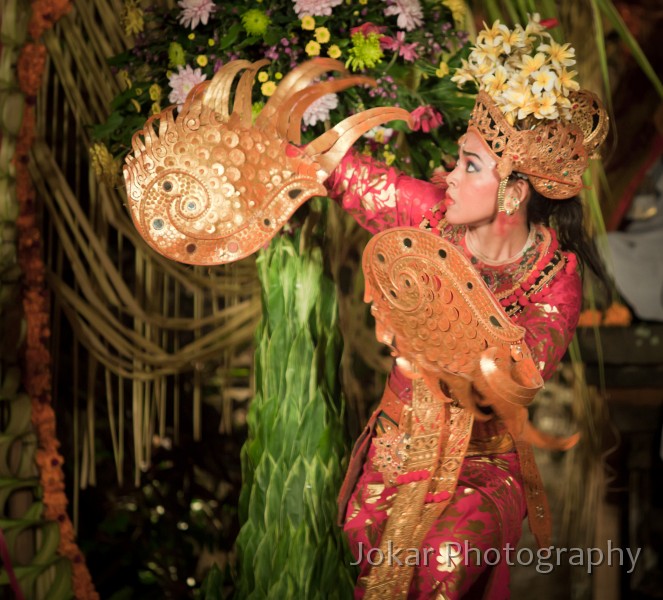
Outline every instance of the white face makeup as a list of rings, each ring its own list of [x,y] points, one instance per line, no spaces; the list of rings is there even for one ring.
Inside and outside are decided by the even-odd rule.
[[[500,179],[496,169],[496,162],[476,132],[470,131],[463,138],[460,145],[459,159],[455,167],[447,177],[448,186],[446,220],[453,225],[466,225],[477,226],[491,222],[495,217],[497,210],[497,192]]]

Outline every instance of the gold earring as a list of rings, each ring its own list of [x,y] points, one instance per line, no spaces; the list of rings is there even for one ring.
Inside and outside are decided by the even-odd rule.
[[[506,188],[508,181],[508,177],[504,177],[500,182],[498,187],[497,198],[497,202],[498,212],[506,212],[505,205],[505,194]]]
[[[507,216],[513,215],[519,208],[520,203],[520,199],[516,196],[510,196],[504,203],[504,211]]]

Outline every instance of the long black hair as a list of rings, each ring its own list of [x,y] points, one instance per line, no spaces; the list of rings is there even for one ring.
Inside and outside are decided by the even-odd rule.
[[[527,218],[530,223],[538,223],[551,227],[556,230],[561,250],[572,252],[577,256],[582,270],[586,267],[593,273],[608,294],[613,290],[613,285],[596,246],[595,240],[589,236],[584,223],[584,211],[579,195],[563,200],[550,200],[537,192],[530,186],[531,193],[527,207]]]

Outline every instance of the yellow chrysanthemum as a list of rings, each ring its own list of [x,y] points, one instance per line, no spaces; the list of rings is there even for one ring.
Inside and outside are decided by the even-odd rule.
[[[315,38],[318,43],[323,44],[329,42],[331,36],[329,30],[325,27],[317,27],[315,30]]]
[[[187,36],[189,40],[194,40],[195,38],[195,33],[191,32],[193,33],[191,33]]]
[[[270,80],[262,84],[261,89],[261,93],[265,96],[267,97],[272,96],[276,89],[276,84],[275,82]]]
[[[208,39],[208,45],[209,47],[213,47],[215,44],[215,40],[213,38],[209,38],[211,39]]]
[[[312,57],[317,56],[320,54],[321,47],[319,43],[311,39],[305,47],[305,51],[307,55]]]
[[[155,83],[150,86],[148,93],[149,93],[150,100],[155,101],[155,102],[160,100],[162,92],[162,88],[157,84]]]
[[[334,44],[330,46],[327,50],[327,54],[330,58],[335,59],[339,58],[342,54],[340,49],[339,46]]]
[[[160,113],[162,109],[160,103],[158,102],[154,102],[152,105],[150,110],[151,114],[156,114]]]
[[[205,55],[198,55],[196,58],[196,62],[200,67],[204,67],[207,66],[208,62],[208,57]]]
[[[283,74],[281,72],[277,72],[274,74],[274,78],[277,80],[279,80],[283,78]]]
[[[268,74],[264,71],[261,71],[258,75],[257,77],[259,82],[262,83],[266,82],[269,78]]]
[[[315,18],[309,15],[306,15],[301,18],[301,27],[303,30],[312,31],[315,29]]]

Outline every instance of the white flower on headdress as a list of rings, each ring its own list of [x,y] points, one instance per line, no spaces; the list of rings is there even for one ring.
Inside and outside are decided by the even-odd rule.
[[[482,79],[482,83],[484,88],[488,94],[494,97],[501,93],[505,90],[508,77],[508,73],[505,67],[499,65],[493,71]]]
[[[533,81],[532,90],[533,94],[539,94],[543,91],[550,92],[556,84],[558,78],[556,74],[547,67],[543,67],[531,75]]]
[[[546,61],[546,55],[540,52],[533,56],[523,55],[521,61],[521,73],[525,76],[531,76],[537,71],[544,65]]]
[[[569,91],[575,91],[579,90],[579,83],[573,79],[578,73],[575,71],[569,71],[563,68],[558,74],[555,84],[555,87],[563,96],[565,100],[568,95]]]
[[[502,108],[506,112],[514,112],[518,120],[524,119],[536,110],[537,104],[527,83],[519,86],[511,86],[501,95],[507,104]]]
[[[462,87],[466,83],[475,79],[470,69],[470,65],[466,59],[461,59],[461,67],[457,69],[451,79],[452,82],[456,83],[457,86]]]
[[[556,103],[556,97],[554,93],[550,92],[546,92],[536,98],[534,102],[535,109],[533,113],[536,118],[543,119],[554,119],[559,118],[559,115]]]
[[[537,50],[543,52],[547,52],[550,58],[550,61],[553,66],[557,68],[573,66],[575,63],[575,49],[568,43],[561,45],[551,39],[549,44],[542,44],[538,46]]]
[[[507,26],[501,23],[497,19],[489,30],[484,21],[484,30],[478,33],[475,45],[480,46],[484,45],[489,46],[496,46],[500,44],[505,36],[509,36],[509,30]]]
[[[483,44],[476,47],[472,54],[472,59],[475,65],[482,65],[487,62],[491,67],[495,65],[502,51],[500,44],[494,46],[489,44]]]
[[[545,32],[545,27],[540,24],[540,13],[535,13],[529,16],[528,25],[526,25],[525,32],[526,37],[530,40],[535,36],[539,36],[542,34],[550,35]]]
[[[478,33],[475,45],[467,59],[461,61],[461,66],[450,79],[460,86],[469,81],[477,82],[480,91],[486,92],[500,109],[510,124],[534,114],[539,119],[571,118],[570,111],[569,93],[580,88],[573,78],[576,72],[567,70],[574,62],[575,52],[570,44],[557,44],[541,24],[539,14],[530,15],[526,29],[517,24],[512,30],[496,21],[490,28],[484,24],[485,29]],[[520,124],[529,127],[533,126],[529,122]]]
[[[502,50],[506,55],[511,54],[512,50],[516,48],[524,48],[526,45],[526,40],[524,31],[521,26],[517,26],[513,31],[509,31],[503,35],[501,40]]]

